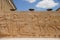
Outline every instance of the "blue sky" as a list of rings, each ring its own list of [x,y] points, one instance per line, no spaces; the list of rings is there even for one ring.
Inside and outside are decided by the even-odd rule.
[[[37,9],[36,4],[41,1],[43,0],[37,0],[37,1],[33,3],[29,3],[28,1],[24,0],[13,0],[16,7],[18,11],[28,11],[28,9],[32,8],[36,10],[37,11],[42,11],[47,9],[45,8],[38,8]],[[52,8],[53,9],[55,10],[60,7],[60,5],[58,4],[58,5]],[[60,3],[60,0],[54,0],[55,3],[59,3]]]

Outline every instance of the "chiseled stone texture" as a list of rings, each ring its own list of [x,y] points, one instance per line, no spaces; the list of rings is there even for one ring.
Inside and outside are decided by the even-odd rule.
[[[0,37],[53,37],[60,38],[60,13],[56,12],[52,12],[48,11],[50,12],[0,12]]]

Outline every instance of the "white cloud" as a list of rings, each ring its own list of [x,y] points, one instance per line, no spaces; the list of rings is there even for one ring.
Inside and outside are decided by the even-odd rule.
[[[43,0],[39,2],[38,2],[36,6],[36,7],[41,8],[52,8],[56,6],[57,5],[59,4],[57,3],[56,3],[52,0]]]
[[[26,0],[27,2],[32,3],[36,2],[36,0]]]

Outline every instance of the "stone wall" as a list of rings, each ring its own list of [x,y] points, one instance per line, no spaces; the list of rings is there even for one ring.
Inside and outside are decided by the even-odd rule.
[[[9,10],[13,8],[12,7],[7,0],[0,0],[0,10],[5,11],[11,11]]]
[[[54,12],[50,11],[48,12],[49,11],[43,12],[26,12],[28,11],[24,12],[20,12],[14,11],[15,12],[10,11],[11,6],[10,6],[6,0],[0,0],[0,37],[57,37],[55,38],[59,37],[60,39],[60,13],[58,12]],[[1,5],[1,3],[2,3],[2,4]]]
[[[59,37],[60,39],[60,13],[54,12],[1,12],[0,15],[0,37]]]

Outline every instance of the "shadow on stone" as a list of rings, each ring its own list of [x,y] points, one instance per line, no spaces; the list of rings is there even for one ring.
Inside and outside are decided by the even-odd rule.
[[[52,9],[47,9],[47,11],[52,11]]]
[[[29,9],[29,11],[34,11],[34,9]]]

